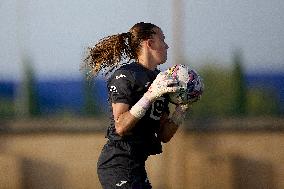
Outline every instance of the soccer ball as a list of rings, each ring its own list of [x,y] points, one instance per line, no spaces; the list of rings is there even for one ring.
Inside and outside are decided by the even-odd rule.
[[[204,89],[204,85],[201,78],[198,73],[194,70],[190,69],[188,66],[181,64],[177,64],[170,68],[166,71],[168,75],[178,80],[178,84],[180,88],[181,89],[177,92],[173,93],[169,93],[170,102],[177,105],[180,104],[186,104],[195,102],[199,100],[202,94]]]

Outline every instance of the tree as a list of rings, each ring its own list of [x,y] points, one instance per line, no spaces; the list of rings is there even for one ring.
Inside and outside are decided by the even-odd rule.
[[[233,95],[234,97],[233,102],[233,115],[238,116],[244,116],[246,115],[247,97],[246,87],[243,69],[243,59],[242,54],[240,50],[236,50],[233,54],[233,64],[232,79]]]
[[[191,105],[193,106],[191,116],[194,117],[223,117],[231,115],[232,108],[233,96],[232,92],[231,79],[232,81],[231,71],[220,66],[215,64],[208,64],[201,68],[200,67],[199,73],[203,79],[205,89],[200,101]]]
[[[32,65],[32,61],[31,63],[30,59],[25,59],[24,62],[25,78],[25,82],[27,93],[28,111],[29,115],[32,116],[36,116],[40,115],[40,108],[38,98],[38,96],[36,84],[36,80],[34,72]]]
[[[279,110],[279,104],[277,96],[277,92],[272,89],[266,88],[255,88],[257,87],[249,89],[248,91],[248,95],[247,112],[249,116],[256,116],[279,115],[280,111]]]
[[[40,109],[36,85],[36,81],[34,71],[32,66],[32,62],[30,58],[26,56],[25,55],[22,59],[23,65],[24,77],[17,87],[16,102],[15,101],[16,109],[16,115],[21,117],[24,116],[36,116],[40,115]]]
[[[97,114],[95,101],[94,92],[94,81],[90,79],[85,78],[84,81],[84,86],[83,84],[84,90],[83,88],[84,94],[84,106],[83,111],[85,115],[90,116],[95,116]]]

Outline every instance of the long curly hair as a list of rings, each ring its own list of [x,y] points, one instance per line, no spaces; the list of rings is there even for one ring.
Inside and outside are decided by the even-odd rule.
[[[110,72],[115,68],[119,67],[123,63],[129,63],[132,59],[137,61],[141,48],[141,42],[148,39],[152,38],[153,34],[155,34],[154,28],[158,28],[155,24],[141,22],[134,25],[128,32],[114,35],[108,36],[100,40],[95,46],[87,48],[86,57],[85,57],[81,66],[81,70],[86,74],[87,78],[91,78],[96,76],[102,69],[106,76]]]

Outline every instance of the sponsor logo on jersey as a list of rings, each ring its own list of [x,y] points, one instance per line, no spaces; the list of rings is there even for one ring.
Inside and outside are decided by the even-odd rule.
[[[147,82],[145,85],[146,89],[148,87],[151,82]]]
[[[120,75],[115,77],[116,79],[123,78],[125,77],[126,79],[126,75],[120,74]]]
[[[117,183],[116,186],[120,187],[128,182],[126,181],[120,181],[120,183]]]

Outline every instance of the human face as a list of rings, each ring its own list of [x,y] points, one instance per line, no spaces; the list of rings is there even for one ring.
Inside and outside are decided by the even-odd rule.
[[[152,41],[153,39],[153,43],[152,46],[153,52],[152,54],[154,59],[157,63],[157,65],[165,63],[167,59],[167,50],[169,47],[165,41],[165,37],[161,29],[159,28],[154,28],[155,33],[156,32],[153,36]]]

